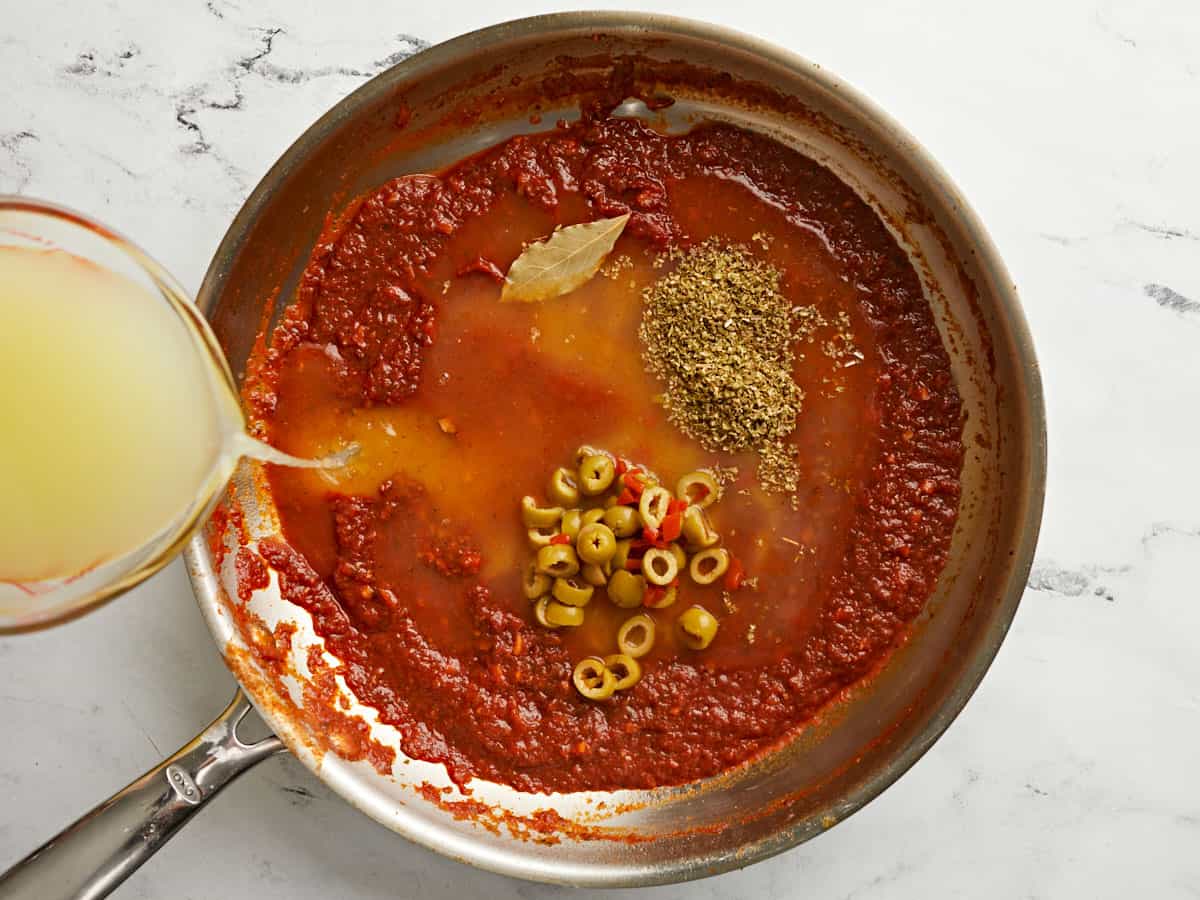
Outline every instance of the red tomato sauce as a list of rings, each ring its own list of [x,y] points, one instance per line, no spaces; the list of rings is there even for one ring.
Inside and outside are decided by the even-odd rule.
[[[459,783],[476,776],[532,791],[643,788],[694,781],[745,762],[787,738],[841,691],[873,672],[897,644],[932,592],[945,560],[958,509],[962,411],[942,341],[909,259],[874,212],[829,170],[768,138],[721,125],[702,125],[683,135],[663,135],[637,119],[603,117],[508,141],[437,175],[396,178],[361,200],[318,245],[246,398],[271,442],[292,453],[316,454],[356,439],[363,451],[344,473],[272,469],[268,479],[286,540],[262,547],[286,597],[309,611],[357,696],[402,733],[405,754],[444,764]],[[711,517],[748,579],[734,594],[683,582],[679,604],[656,613],[659,637],[638,685],[600,704],[580,698],[571,684],[572,667],[583,655],[615,653],[613,634],[629,612],[594,599],[583,628],[548,631],[538,626],[520,588],[520,567],[530,557],[518,511],[522,494],[543,498],[547,477],[585,442],[648,466],[670,483],[700,465],[737,466],[738,474]],[[666,421],[636,335],[642,290],[665,270],[661,253],[714,236],[744,244],[782,270],[784,294],[850,332],[861,359],[823,353],[831,328],[798,347],[795,376],[807,395],[793,435],[802,470],[795,502],[757,488],[753,454],[707,453]],[[500,304],[497,278],[528,243],[563,225],[631,212],[613,257],[623,261],[570,295],[540,304]],[[701,603],[721,621],[716,640],[704,651],[687,650],[672,623],[691,603]]]

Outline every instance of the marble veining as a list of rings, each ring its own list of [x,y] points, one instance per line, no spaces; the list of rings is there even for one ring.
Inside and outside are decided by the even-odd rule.
[[[1153,299],[1161,307],[1183,314],[1191,314],[1200,313],[1200,301],[1192,300],[1167,286],[1159,284],[1146,284],[1143,289],[1146,295]]]
[[[697,0],[668,10],[759,34],[826,66],[871,95],[917,136],[948,170],[986,222],[1022,295],[1043,368],[1050,426],[1050,481],[1039,551],[1021,609],[988,677],[953,727],[917,765],[875,803],[813,842],[746,870],[693,884],[640,891],[652,898],[1200,897],[1200,475],[1200,6],[1192,0],[959,3],[943,0],[812,6]],[[0,192],[26,193],[72,205],[131,235],[194,291],[230,219],[263,173],[306,126],[364,80],[430,44],[496,21],[566,7],[548,0],[453,0],[423,5],[347,0],[321,5],[277,0],[128,0],[119,4],[0,1]],[[0,866],[16,858],[190,738],[222,708],[233,687],[192,601],[179,563],[115,604],[50,633],[0,640]],[[126,898],[294,897],[549,898],[566,891],[490,876],[407,844],[356,812],[286,756],[265,762],[222,796],[117,893]],[[629,897],[620,892],[579,892],[570,897]]]

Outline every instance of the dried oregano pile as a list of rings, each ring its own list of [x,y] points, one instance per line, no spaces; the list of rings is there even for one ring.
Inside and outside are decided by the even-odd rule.
[[[779,290],[780,271],[755,257],[745,248],[711,240],[674,255],[678,266],[645,290],[643,314],[639,330],[646,367],[665,383],[662,401],[671,422],[708,449],[735,452],[754,450],[759,454],[758,480],[766,490],[794,492],[798,479],[794,449],[784,441],[794,428],[804,395],[793,379],[793,342],[797,337],[797,312]]]

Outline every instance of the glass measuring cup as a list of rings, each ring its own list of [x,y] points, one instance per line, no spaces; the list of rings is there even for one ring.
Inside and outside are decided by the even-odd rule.
[[[213,508],[242,455],[254,448],[244,432],[245,425],[233,376],[208,325],[176,281],[161,266],[130,241],[88,217],[56,205],[28,198],[0,196],[0,304],[11,303],[9,314],[19,321],[17,261],[40,253],[64,252],[107,278],[124,279],[142,289],[147,303],[160,303],[169,314],[157,316],[155,328],[143,336],[147,341],[164,340],[177,349],[175,377],[200,378],[204,383],[190,395],[203,398],[187,414],[203,417],[201,431],[212,438],[194,446],[186,483],[171,482],[184,501],[132,547],[128,545],[73,572],[46,577],[0,579],[0,633],[35,629],[71,618],[132,587],[164,567]],[[10,394],[7,408],[28,411],[37,378],[52,375],[35,367],[0,385],[0,411],[6,408],[4,393],[25,391],[25,395]],[[21,494],[21,471],[0,471],[0,505],[6,504],[4,482],[8,479],[8,494],[15,508],[30,511],[29,490]],[[37,510],[33,518],[43,526],[48,516],[60,517],[64,523],[81,514],[66,504],[58,510]],[[52,448],[64,459],[87,452],[87,434],[80,434],[77,446]],[[1,440],[14,440],[27,422],[5,421]],[[0,508],[0,518],[9,512],[10,520],[3,525],[12,533],[21,527],[17,513]],[[110,510],[113,517],[122,516],[119,503]],[[122,428],[122,422],[111,422],[112,429]],[[27,304],[30,291],[19,294]],[[65,374],[86,377],[87,372]]]

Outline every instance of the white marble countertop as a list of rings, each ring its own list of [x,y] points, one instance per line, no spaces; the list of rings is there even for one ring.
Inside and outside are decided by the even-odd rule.
[[[953,0],[817,4],[705,1],[670,10],[755,32],[823,64],[871,95],[917,135],[956,179],[990,228],[1021,290],[1044,369],[1050,426],[1050,485],[1037,566],[1013,630],[977,695],[949,732],[915,768],[865,810],[811,843],[749,869],[690,885],[645,890],[645,897],[1200,897],[1200,197],[1200,6],[1193,0],[964,3]],[[235,209],[272,161],[320,113],[371,74],[421,46],[488,23],[547,10],[552,3],[449,0],[429,4],[223,0],[86,2],[0,0],[0,189],[62,200],[132,235],[194,290]],[[45,634],[0,640],[0,869],[187,740],[222,707],[234,689],[176,565],[99,613]],[[566,892],[484,874],[410,845],[358,814],[289,758],[267,761],[232,788],[121,889],[121,898],[302,897],[541,898]]]

